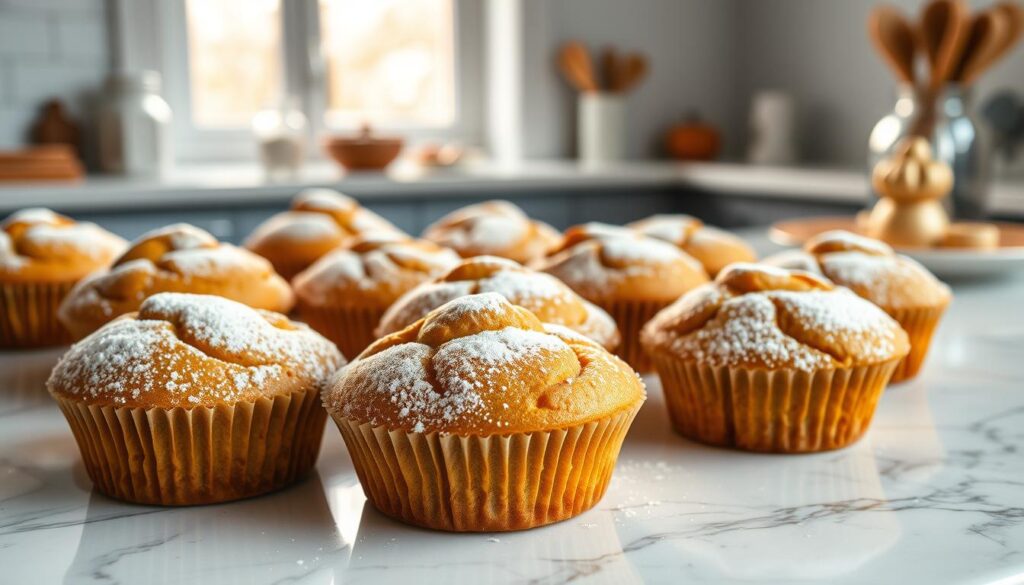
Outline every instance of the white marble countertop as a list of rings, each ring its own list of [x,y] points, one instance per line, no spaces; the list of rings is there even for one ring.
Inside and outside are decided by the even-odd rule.
[[[329,162],[310,162],[298,177],[280,182],[268,182],[258,166],[242,163],[181,167],[165,179],[135,179],[112,176],[91,176],[81,183],[0,184],[0,215],[27,206],[46,206],[61,210],[102,211],[122,209],[129,200],[133,209],[176,206],[270,203],[284,205],[298,189],[313,186],[332,187],[362,199],[448,195],[491,197],[496,193],[551,190],[585,194],[594,188],[661,187],[688,187],[728,196],[737,195],[823,202],[854,203],[867,202],[869,187],[865,171],[857,169],[841,169],[757,166],[735,163],[682,163],[670,161],[625,161],[594,166],[568,160],[536,160],[507,165],[483,161],[451,168],[424,168],[411,164],[396,163],[385,172],[345,173]],[[1024,215],[1024,179],[999,180],[992,185],[990,211],[997,214]]]
[[[68,426],[40,384],[61,350],[0,354],[0,583],[309,583],[488,583],[795,582],[937,584],[1020,583],[1024,578],[1024,396],[1024,277],[1008,280],[954,285],[956,298],[939,331],[929,360],[920,378],[886,391],[867,437],[846,450],[803,456],[756,455],[706,447],[680,438],[670,430],[657,380],[648,378],[650,396],[626,440],[611,487],[595,510],[557,525],[508,534],[446,534],[409,527],[386,518],[367,506],[338,432],[329,426],[315,476],[276,494],[230,504],[176,509],[125,505],[92,492]]]

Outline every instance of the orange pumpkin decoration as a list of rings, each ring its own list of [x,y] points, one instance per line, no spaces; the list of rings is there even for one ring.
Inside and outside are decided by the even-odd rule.
[[[719,131],[713,126],[700,120],[697,115],[691,114],[685,121],[670,128],[665,135],[665,148],[670,156],[679,160],[702,161],[708,161],[716,159],[721,149],[721,140]]]

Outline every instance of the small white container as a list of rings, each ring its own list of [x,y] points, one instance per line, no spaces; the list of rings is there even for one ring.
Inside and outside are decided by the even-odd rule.
[[[603,92],[585,92],[580,94],[578,108],[578,149],[579,159],[585,163],[600,163],[624,160],[625,156],[626,125],[625,116],[625,103],[622,95]]]
[[[796,107],[793,98],[788,94],[777,91],[761,91],[754,95],[751,106],[750,119],[751,141],[748,152],[748,162],[757,165],[787,166],[797,163],[796,130]]]
[[[166,101],[160,96],[161,78],[156,71],[145,71],[137,73],[112,75],[107,81],[104,101],[100,108],[98,124],[100,163],[103,171],[141,177],[161,176],[170,169],[172,162],[172,149],[170,127],[172,112]]]

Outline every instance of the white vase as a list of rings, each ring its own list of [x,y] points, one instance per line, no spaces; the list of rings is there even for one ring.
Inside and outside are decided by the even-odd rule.
[[[625,159],[625,140],[626,136],[625,105],[623,96],[602,92],[585,92],[580,94],[578,108],[578,148],[580,161],[589,164],[617,161]]]
[[[103,103],[100,108],[98,130],[101,167],[104,171],[138,177],[157,177],[165,174],[170,168],[173,160],[170,127],[172,112],[166,101],[160,96],[161,80],[159,73],[150,70],[137,73],[112,75],[107,81]]]

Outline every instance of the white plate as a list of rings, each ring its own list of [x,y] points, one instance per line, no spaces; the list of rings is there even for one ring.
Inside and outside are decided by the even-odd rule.
[[[984,278],[1024,273],[1024,224],[998,223],[1000,230],[1000,248],[990,250],[897,248],[898,252],[916,260],[938,276],[949,279],[964,278]],[[769,237],[775,242],[782,245],[797,246],[816,234],[835,229],[857,232],[854,218],[849,216],[832,216],[789,220],[775,223],[769,231]]]

